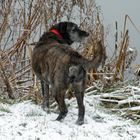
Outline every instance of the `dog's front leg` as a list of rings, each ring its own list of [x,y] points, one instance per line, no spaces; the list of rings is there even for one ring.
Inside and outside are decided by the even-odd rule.
[[[83,103],[84,94],[84,90],[83,92],[76,92],[75,90],[75,95],[77,100],[78,108],[78,121],[77,119],[76,124],[80,125],[84,124],[84,119],[85,111],[85,107]]]

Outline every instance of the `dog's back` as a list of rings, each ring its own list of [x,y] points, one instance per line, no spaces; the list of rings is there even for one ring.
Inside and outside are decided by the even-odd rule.
[[[74,67],[74,66],[78,68],[77,71],[79,70],[80,64],[74,60],[77,59],[82,58],[82,56],[65,44],[60,44],[56,42],[54,44],[54,42],[50,44],[45,43],[43,44],[38,44],[34,49],[33,54],[33,58],[32,65],[35,72],[39,78],[46,81],[50,84],[52,84],[56,86],[57,87],[58,85],[60,89],[60,85],[61,83],[61,88],[67,88],[68,86],[68,85],[75,74],[71,72]]]

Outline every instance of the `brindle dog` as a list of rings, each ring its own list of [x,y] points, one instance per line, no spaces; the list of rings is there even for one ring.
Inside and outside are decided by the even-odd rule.
[[[86,80],[86,72],[91,68],[97,68],[100,64],[102,60],[102,57],[103,47],[100,41],[98,44],[98,48],[99,47],[98,51],[98,56],[92,60],[88,60],[81,55],[77,52],[72,49],[69,45],[70,45],[74,42],[81,42],[84,38],[89,36],[90,35],[86,32],[78,28],[78,27],[75,23],[69,22],[61,22],[50,28],[49,32],[44,33],[38,42],[33,51],[32,60],[32,66],[35,73],[38,78],[40,79],[41,83],[43,98],[43,108],[49,108],[49,85],[51,85],[53,95],[54,95],[55,99],[58,104],[60,111],[60,112],[56,120],[60,121],[61,120],[66,116],[68,111],[65,102],[65,93],[69,86],[71,86],[74,90],[78,105],[78,117],[77,124],[81,125],[82,124],[84,123],[84,119],[85,109],[83,102],[85,88]]]

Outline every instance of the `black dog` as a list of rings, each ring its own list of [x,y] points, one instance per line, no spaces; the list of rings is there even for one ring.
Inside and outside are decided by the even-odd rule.
[[[77,124],[80,124],[79,125],[84,123],[84,119],[85,109],[83,102],[85,86],[86,75],[86,71],[91,68],[97,68],[101,62],[102,60],[102,55],[103,47],[101,43],[100,42],[98,43],[99,49],[99,54],[94,60],[90,60],[90,61],[84,58],[77,52],[70,48],[69,44],[70,45],[74,42],[79,42],[89,35],[88,33],[78,28],[78,27],[75,23],[69,22],[59,22],[61,23],[55,25],[51,28],[49,32],[44,33],[35,47],[33,51],[32,62],[32,66],[34,71],[37,76],[41,81],[42,92],[43,96],[43,108],[49,107],[49,86],[50,84],[52,88],[52,92],[58,105],[60,110],[60,114],[57,118],[59,121],[63,119],[66,115],[68,111],[67,110],[64,99],[65,97],[65,93],[69,86],[71,86],[75,92],[75,94],[77,101],[79,110]]]

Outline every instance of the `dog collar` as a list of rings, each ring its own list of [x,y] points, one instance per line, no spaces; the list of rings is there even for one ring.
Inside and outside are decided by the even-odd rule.
[[[55,34],[60,38],[62,39],[62,37],[60,33],[57,31],[59,30],[53,29],[51,30],[50,31]]]

